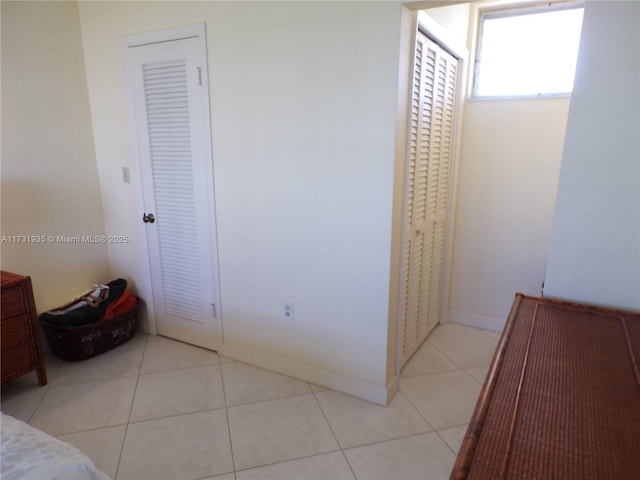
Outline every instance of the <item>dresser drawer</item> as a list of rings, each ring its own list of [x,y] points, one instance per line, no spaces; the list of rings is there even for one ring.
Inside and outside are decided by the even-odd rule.
[[[1,305],[2,318],[7,318],[25,312],[25,302],[23,296],[23,289],[19,286],[11,288],[3,289],[0,297]]]
[[[33,357],[33,347],[32,342],[27,342],[1,350],[1,372],[2,380],[8,376],[14,376],[15,373],[24,370],[29,370],[33,368],[36,363]]]
[[[34,370],[37,372],[39,386],[47,384],[46,369],[38,329],[37,314],[34,301],[32,285],[30,277],[0,270],[0,304],[1,332],[0,336],[1,352],[1,384]]]
[[[1,347],[3,350],[7,347],[21,343],[30,339],[28,327],[29,318],[25,313],[11,318],[2,320],[2,326]]]

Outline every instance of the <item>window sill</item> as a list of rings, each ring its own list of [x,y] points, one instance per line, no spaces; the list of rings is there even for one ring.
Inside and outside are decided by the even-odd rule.
[[[567,92],[565,93],[550,94],[530,95],[519,95],[497,96],[471,96],[467,97],[467,101],[472,102],[502,101],[507,101],[511,100],[515,101],[526,100],[533,100],[556,99],[571,99],[571,92]]]

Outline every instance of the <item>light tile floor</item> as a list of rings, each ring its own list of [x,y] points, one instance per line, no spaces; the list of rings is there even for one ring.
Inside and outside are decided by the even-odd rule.
[[[3,386],[1,410],[76,446],[94,460],[95,465],[116,480],[309,479],[347,479],[432,480],[448,478],[499,337],[497,333],[450,324],[437,327],[403,369],[400,380],[400,390],[387,408],[311,384],[224,358],[215,353],[165,338],[138,334],[124,346],[80,363],[64,362],[47,354],[49,385],[38,388],[34,372]]]

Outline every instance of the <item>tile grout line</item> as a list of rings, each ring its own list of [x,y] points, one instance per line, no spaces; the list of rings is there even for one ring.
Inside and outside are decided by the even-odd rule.
[[[125,445],[134,405],[138,387],[139,383],[140,375],[144,361],[145,356],[147,352],[148,341],[149,337],[147,335],[145,338],[143,351],[138,368],[138,372],[136,377],[136,381],[130,407],[126,425],[118,458],[118,462],[115,471],[115,475],[114,480],[118,479],[118,475],[120,472],[120,468]]]
[[[220,361],[220,357],[218,354],[219,367],[221,379],[222,388],[223,392],[224,405],[225,413],[227,421],[227,430],[231,455],[233,474],[234,478],[237,478],[236,471],[235,454],[234,456],[233,442],[231,432],[231,428],[229,414],[229,407],[227,403],[226,391],[225,386],[223,365]]]
[[[429,342],[429,340],[427,337],[426,341],[434,348],[440,353],[443,355],[461,370],[465,369],[457,362],[436,345],[433,343]]]
[[[477,383],[482,387],[484,383],[475,378],[472,374],[467,371],[467,369],[462,369],[465,374],[466,374]],[[473,368],[485,368],[483,367],[470,367]]]
[[[458,451],[454,451],[454,450],[444,438],[441,434],[440,432],[444,430],[448,430],[454,428],[465,427],[465,434],[466,432],[467,427],[468,429],[469,422],[463,424],[446,427],[435,431],[442,440],[454,454],[455,455],[457,456],[461,445],[458,446]]]
[[[265,402],[280,400],[288,398],[298,397],[308,395],[310,395],[314,392],[312,391],[308,392],[288,394],[280,397],[260,399],[262,400],[256,400],[243,403],[240,403],[229,405],[230,408],[237,407],[249,406],[259,404]]]
[[[465,368],[457,362],[448,354],[434,343],[431,342],[429,337],[425,338],[425,342],[429,342],[429,344],[460,368],[464,370]],[[491,353],[495,352],[496,347],[498,342],[489,335],[482,334],[481,332],[478,332],[483,338],[491,340],[494,345],[491,349]],[[455,336],[463,336],[468,334],[465,331],[460,333],[454,333],[443,335],[448,337]],[[474,367],[468,367],[471,368],[476,368]],[[478,328],[474,330],[479,330]]]
[[[317,404],[323,416],[329,427],[342,455],[346,462],[353,476],[353,478],[357,480],[357,477],[353,468],[347,457],[341,444],[335,432],[333,427],[326,414],[318,397],[318,393],[321,393],[315,391],[311,385],[309,385],[311,389]]]
[[[383,440],[379,440],[369,443],[367,443],[346,448],[343,450],[353,450],[373,446],[405,439],[417,437],[425,435],[429,435],[437,432],[437,430],[432,430],[430,431],[418,432],[410,434]],[[449,428],[456,428],[454,427],[446,427]]]
[[[29,416],[28,421],[27,419],[26,423],[31,425],[31,421],[32,421],[41,404],[42,403],[45,396],[46,396],[50,389],[50,385],[48,384],[47,384],[44,392],[37,402],[35,407]]]
[[[277,461],[240,469],[235,473],[242,472],[246,472],[252,470],[265,468],[273,466],[307,459],[340,452],[342,451],[339,447],[338,449],[325,452],[323,452],[282,460]]]
[[[221,406],[216,408],[205,408],[197,410],[190,411],[177,413],[173,413],[166,415],[141,419],[128,422],[127,425],[134,425],[136,424],[150,422],[158,420],[173,418],[178,417],[207,412],[211,412],[221,410],[226,407]],[[119,425],[125,425],[124,423]],[[98,428],[103,428],[102,426]]]
[[[47,375],[47,384],[42,387],[46,387],[45,388],[44,392],[36,404],[36,405],[31,413],[25,423],[30,424],[35,414],[39,408],[44,398],[52,387],[52,383],[55,379],[63,365],[64,364],[60,363],[53,376],[49,378],[49,375]],[[55,356],[51,351],[51,356],[57,358]],[[46,367],[46,359],[45,361],[45,369]],[[60,362],[62,361],[58,359]]]
[[[444,444],[451,450],[453,454],[457,456],[458,452],[453,450],[453,449],[440,433],[438,430],[435,430],[435,432]],[[446,427],[449,428],[457,428],[455,427]],[[446,429],[441,429],[443,430],[447,429],[445,428]]]
[[[439,352],[441,353],[461,370],[470,377],[476,382],[482,386],[484,383],[477,380],[474,376],[470,374],[467,370],[473,368],[484,368],[484,365],[471,367],[466,368],[460,365],[452,358],[448,355],[443,350],[433,343],[429,342],[429,344]],[[484,337],[490,338],[489,334]],[[428,338],[424,341],[428,342],[429,340]],[[495,347],[493,347],[493,352],[495,352]],[[490,365],[491,361],[490,359],[488,366]],[[451,335],[458,335],[452,333]],[[409,377],[412,378],[418,378],[416,377]]]
[[[428,337],[426,338],[424,343],[428,342],[430,346],[434,348],[459,368],[441,372],[419,375],[412,377],[407,377],[410,379],[421,378],[433,375],[452,372],[459,370],[463,372],[474,381],[482,386],[483,382],[479,382],[476,378],[471,375],[466,369],[461,366],[445,352],[435,344],[430,342]],[[456,455],[459,453],[453,449],[440,433],[440,431],[463,426],[468,426],[468,422],[464,424],[445,427],[440,429],[435,429],[432,425],[433,430],[448,448]],[[425,420],[431,427],[431,425],[413,402],[409,396],[405,394],[405,396],[411,404]],[[458,335],[461,333],[452,333],[447,335]],[[486,334],[487,339],[491,337]],[[401,386],[398,391],[402,391]],[[422,348],[422,344],[418,349]],[[469,367],[473,369],[477,367]]]
[[[409,395],[404,392],[401,387],[402,386],[399,386],[398,391],[398,393],[402,393],[402,395],[406,398],[409,403],[415,410],[424,420],[429,427],[430,427],[432,432],[436,430],[426,417],[414,403],[411,399]],[[420,378],[418,377],[413,377],[416,378]],[[425,433],[429,433],[427,432],[422,432]]]

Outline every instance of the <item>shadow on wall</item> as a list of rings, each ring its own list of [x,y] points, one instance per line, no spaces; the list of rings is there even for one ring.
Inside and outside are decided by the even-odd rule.
[[[67,301],[92,285],[110,279],[106,244],[99,242],[88,242],[86,238],[105,234],[102,222],[90,220],[93,214],[83,203],[81,198],[62,204],[51,199],[58,197],[59,189],[55,183],[47,184],[23,181],[3,181],[1,188],[1,227],[2,241],[1,269],[32,277],[35,298],[38,311],[49,309]],[[82,221],[78,216],[85,217]]]

